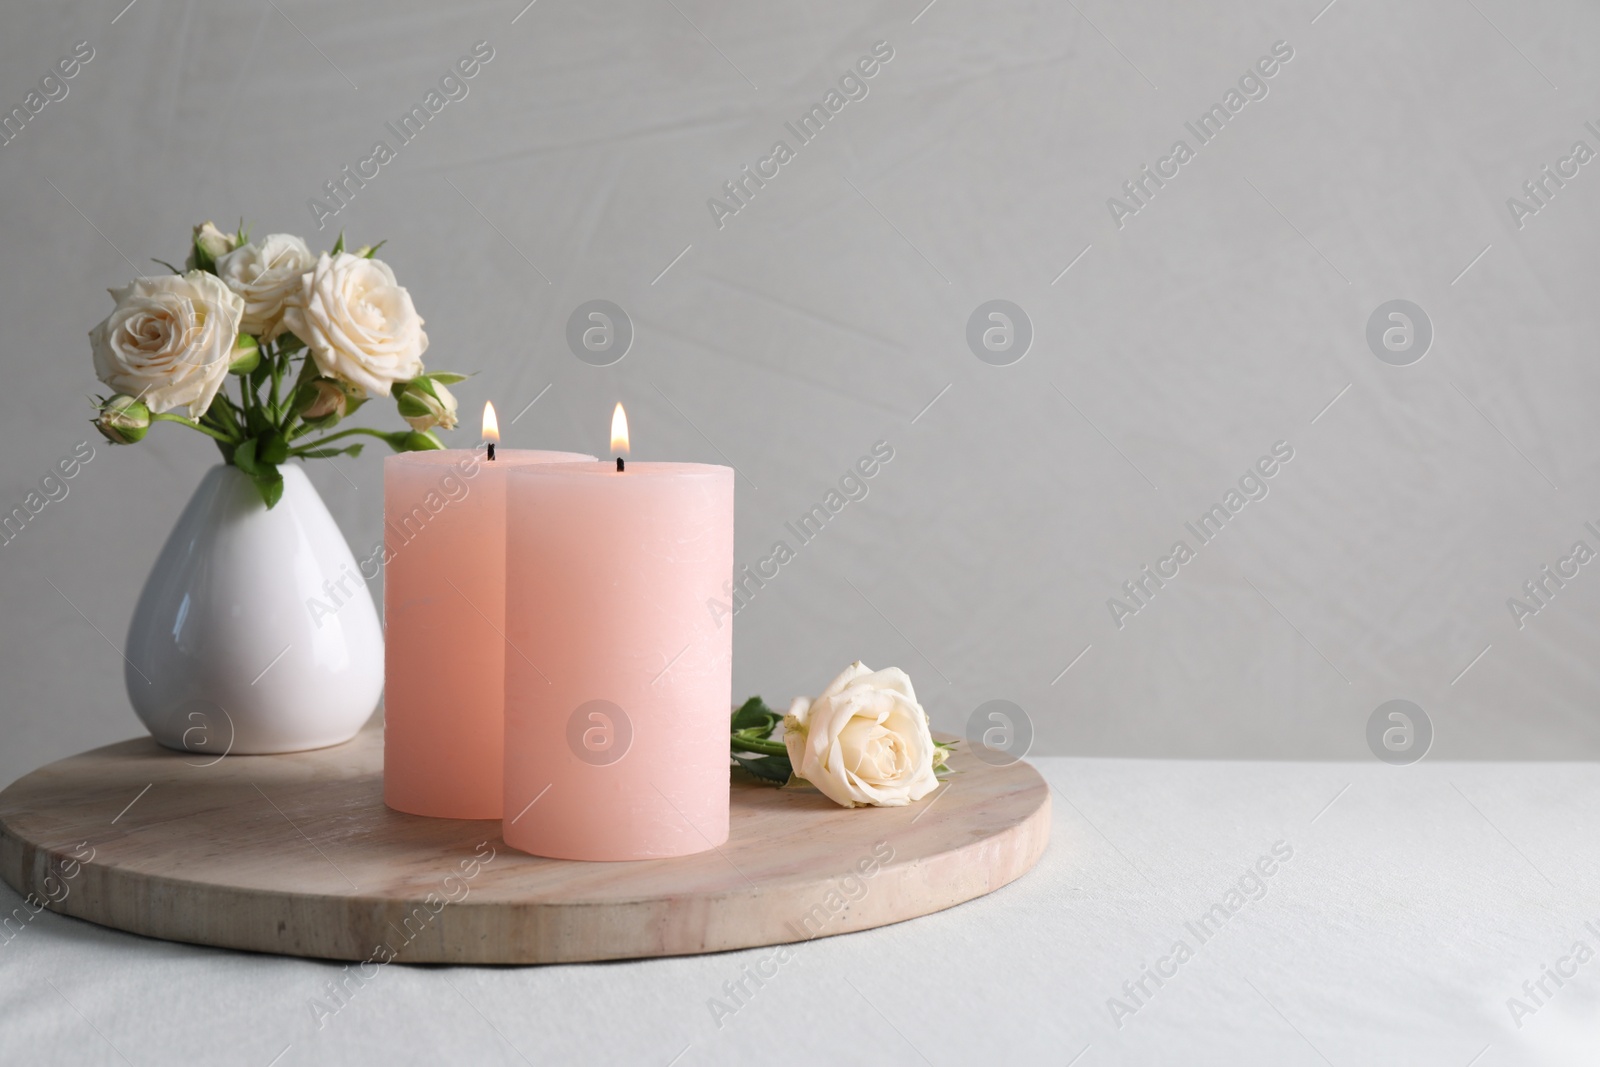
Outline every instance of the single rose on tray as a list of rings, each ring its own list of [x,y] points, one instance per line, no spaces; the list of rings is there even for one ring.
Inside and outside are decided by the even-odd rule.
[[[250,477],[269,509],[284,492],[280,465],[289,460],[360,454],[361,443],[335,443],[358,434],[379,438],[396,452],[444,448],[432,431],[456,427],[456,401],[445,387],[465,376],[424,370],[421,357],[429,345],[421,317],[389,266],[372,257],[380,245],[346,253],[342,233],[330,253],[314,255],[300,236],[274,233],[255,243],[242,231],[228,235],[209,222],[195,227],[184,271],[164,263],[172,273],[138,278],[111,293],[116,307],[90,334],[96,374],[115,394],[99,399],[95,425],[115,445],[141,441],[153,422],[179,422],[214,439],[225,461]],[[410,428],[387,432],[363,426],[325,433],[375,395],[391,397]],[[238,378],[237,399],[225,387],[230,375]]]
[[[810,784],[841,806],[903,806],[929,794],[938,787],[937,773],[945,771],[951,744],[935,742],[909,677],[897,667],[875,672],[858,661],[846,668],[814,699],[795,697],[788,714],[781,717],[782,739],[771,737],[781,718],[755,696],[732,714],[731,747],[734,761],[755,776],[779,784]]]

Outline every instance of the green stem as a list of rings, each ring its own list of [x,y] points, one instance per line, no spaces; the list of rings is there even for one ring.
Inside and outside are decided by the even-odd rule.
[[[205,434],[220,442],[229,443],[234,443],[234,439],[223,433],[202,424],[196,420],[181,416],[168,413],[152,413],[151,418],[152,422],[159,421],[168,421],[182,424]]]
[[[221,409],[221,421],[225,423],[228,430],[242,439],[243,435],[243,424],[240,420],[242,415],[239,410],[228,397],[224,397],[224,403]]]
[[[232,404],[225,392],[219,392],[213,402],[201,417],[200,422],[233,437],[238,437],[238,426],[232,416]]]
[[[282,417],[282,413],[279,409],[280,400],[279,396],[281,380],[284,367],[278,353],[276,345],[272,345],[271,384],[269,399],[269,419],[276,425]]]
[[[253,403],[257,401],[255,394],[250,382],[250,374],[239,375],[238,383],[240,392],[239,413],[245,427],[248,428],[250,422],[249,418]]]
[[[300,370],[290,388],[284,402],[289,409],[288,417],[281,427],[281,431],[288,440],[292,441],[306,433],[313,432],[313,428],[302,424],[300,414],[293,410],[298,399],[301,387],[308,381],[318,375],[313,360],[309,358],[303,358]],[[298,357],[290,356],[286,361],[285,370],[288,364]]]
[[[765,755],[788,756],[787,746],[781,741],[768,740],[757,740],[731,735],[731,749],[735,751],[760,753]]]
[[[363,434],[387,440],[390,435],[380,430],[364,427],[357,427],[334,433],[315,441],[309,442],[291,451],[290,455],[298,455],[306,451],[321,448],[335,441],[352,435]]]

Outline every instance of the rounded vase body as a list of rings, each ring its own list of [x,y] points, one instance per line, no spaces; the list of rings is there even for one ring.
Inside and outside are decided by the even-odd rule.
[[[218,464],[205,475],[168,538],[140,595],[129,629],[124,675],[132,706],[153,737],[164,746],[208,755],[280,753],[326,747],[351,739],[380,702],[384,675],[383,635],[374,605],[346,540],[299,464],[281,466],[285,489],[277,505],[267,510],[252,480],[236,467]]]

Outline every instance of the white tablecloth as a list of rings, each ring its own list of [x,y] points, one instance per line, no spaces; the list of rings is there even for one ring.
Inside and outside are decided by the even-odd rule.
[[[327,987],[345,976],[342,965],[158,942],[43,913],[0,947],[0,1060],[45,1063],[403,1064],[407,1063],[666,1064],[1120,1064],[1593,1064],[1600,1055],[1600,902],[1589,889],[1600,862],[1593,830],[1600,807],[1600,768],[1583,764],[1207,762],[1047,758],[1036,761],[1055,788],[1052,845],[1031,874],[987,898],[898,926],[805,943],[760,986],[744,977],[775,950],[617,963],[500,969],[390,965],[337,1001]],[[6,910],[23,903],[10,889],[0,889]]]

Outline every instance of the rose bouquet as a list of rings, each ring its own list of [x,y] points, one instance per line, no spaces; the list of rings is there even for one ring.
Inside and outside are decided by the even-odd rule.
[[[897,667],[874,672],[857,660],[833,680],[815,700],[798,696],[781,718],[756,696],[732,713],[730,740],[733,760],[751,774],[776,784],[811,784],[841,806],[904,806],[935,791],[953,744],[935,741],[908,675]],[[781,720],[782,737],[771,737]]]
[[[90,334],[96,374],[115,394],[99,399],[95,426],[116,445],[141,441],[154,421],[178,422],[214,439],[224,459],[252,479],[268,509],[283,495],[281,465],[289,460],[359,454],[363,445],[346,440],[359,434],[379,438],[397,452],[444,448],[433,431],[456,426],[456,402],[446,386],[464,379],[461,374],[424,372],[421,358],[429,342],[410,296],[389,267],[374,257],[379,245],[346,252],[342,233],[330,252],[313,255],[301,237],[275,233],[253,243],[245,232],[224,233],[208,222],[196,228],[185,270],[164,264],[173,273],[139,278],[111,292],[116,307]],[[370,398],[389,395],[410,429],[386,432],[364,426],[329,432]],[[238,379],[237,399],[225,388],[230,374]]]

